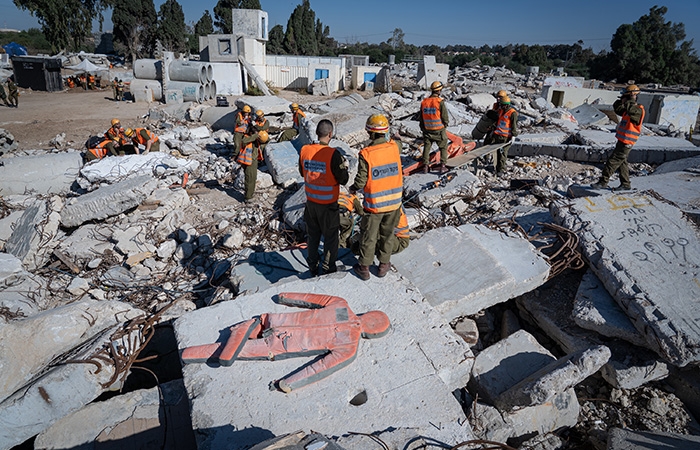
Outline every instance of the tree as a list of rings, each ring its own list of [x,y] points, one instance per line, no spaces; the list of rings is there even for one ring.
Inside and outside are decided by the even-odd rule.
[[[605,56],[606,65],[594,64],[596,71],[591,74],[606,79],[616,78],[623,82],[634,80],[639,83],[658,82],[667,85],[694,82],[700,78],[698,73],[699,63],[697,55],[692,49],[692,42],[685,42],[685,28],[683,23],[673,23],[665,21],[664,16],[668,8],[655,6],[649,9],[649,14],[642,16],[634,23],[621,25],[616,31],[610,43],[611,53]]]
[[[284,54],[284,48],[283,44],[284,40],[284,31],[283,26],[278,24],[273,27],[269,32],[268,40],[267,45],[267,53],[272,54]]]
[[[159,10],[158,29],[157,27],[156,37],[166,49],[175,52],[184,53],[187,47],[186,42],[186,29],[184,13],[180,4],[175,0],[167,0],[161,6]]]
[[[132,61],[151,53],[153,48],[155,31],[157,23],[157,17],[153,0],[111,0],[111,4],[113,8],[112,16],[113,28],[114,42],[122,46],[117,48],[130,56]]]
[[[233,30],[232,27],[232,9],[262,9],[259,0],[218,0],[218,1],[214,8],[215,24],[222,34],[231,34]]]
[[[394,49],[401,49],[405,46],[404,39],[405,34],[401,28],[395,28],[392,33],[392,37],[388,40],[388,44]]]
[[[209,10],[205,10],[204,14],[202,16],[194,26],[194,32],[195,36],[206,36],[214,33],[214,29],[213,20]]]
[[[316,33],[317,26],[316,22],[315,13],[310,6],[309,0],[303,0],[302,4],[297,6],[291,14],[287,24],[287,29],[285,35],[284,46],[288,53],[294,55],[318,55],[318,41]],[[319,20],[318,26],[323,27]]]
[[[69,49],[77,52],[92,32],[92,23],[94,19],[98,18],[101,26],[103,18],[102,13],[107,4],[101,0],[13,0],[14,4],[19,8],[30,12],[32,16],[36,17],[41,25],[42,31],[54,52]]]

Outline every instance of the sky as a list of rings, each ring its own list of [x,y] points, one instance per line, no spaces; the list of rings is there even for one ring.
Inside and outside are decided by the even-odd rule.
[[[696,51],[700,54],[700,0],[669,0],[663,1],[629,0],[610,1],[598,0],[561,1],[543,0],[502,0],[498,2],[459,0],[446,0],[436,3],[414,0],[358,0],[348,1],[326,0],[310,0],[311,7],[323,24],[329,26],[331,36],[341,43],[369,42],[378,43],[388,40],[395,28],[401,28],[405,34],[404,42],[418,46],[434,44],[443,47],[450,44],[472,45],[543,44],[547,45],[572,44],[582,39],[584,48],[591,48],[596,52],[608,48],[613,34],[621,24],[634,22],[656,5],[668,7],[665,20],[685,24],[686,40],[693,39]],[[19,10],[11,0],[0,0],[0,28],[26,29],[39,26],[37,20],[27,12]],[[259,0],[263,9],[268,12],[270,27],[279,24],[286,28],[288,17],[301,0]],[[188,24],[196,22],[208,8],[211,14],[218,0],[180,0]],[[111,12],[107,10],[104,30],[111,30]],[[154,0],[156,11],[165,0]]]

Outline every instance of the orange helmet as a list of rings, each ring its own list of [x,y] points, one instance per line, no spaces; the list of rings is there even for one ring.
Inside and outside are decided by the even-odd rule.
[[[367,132],[374,133],[385,133],[389,131],[389,124],[388,120],[385,115],[377,113],[372,115],[367,119],[365,128]]]
[[[638,93],[640,92],[640,88],[637,85],[633,84],[626,87],[625,92],[627,94],[631,94]]]
[[[259,118],[265,117],[264,116],[264,112],[261,110],[257,110],[255,113],[255,115]]]
[[[131,128],[127,128],[124,133],[127,137],[131,137],[134,133],[134,130]]]
[[[242,109],[242,112],[245,113],[251,113],[252,110],[250,106],[248,105],[244,105]]]
[[[297,103],[293,103],[290,105],[290,109],[293,111],[295,111],[299,109],[299,105]]]
[[[120,120],[116,118],[113,118],[111,121],[111,126],[119,125],[120,124]]]
[[[444,86],[443,85],[440,81],[434,81],[431,85],[431,91],[436,92],[438,92],[442,90]]]
[[[258,132],[258,141],[263,144],[267,143],[269,140],[269,135],[267,131],[263,130],[262,130]]]
[[[496,96],[498,99],[503,98],[508,96],[507,92],[504,90],[499,90],[496,95]]]

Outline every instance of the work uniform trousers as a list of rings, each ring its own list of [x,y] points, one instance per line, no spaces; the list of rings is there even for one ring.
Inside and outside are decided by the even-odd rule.
[[[423,152],[423,162],[426,166],[430,164],[430,152],[433,142],[436,143],[440,151],[440,160],[442,164],[446,164],[448,157],[447,149],[448,145],[448,141],[446,129],[434,131],[424,131],[423,134],[424,145]]]
[[[257,178],[258,165],[257,158],[257,149],[254,149],[253,154],[253,159],[252,164],[248,165],[243,165],[244,171],[244,186],[245,192],[244,196],[246,201],[250,200],[253,198],[255,190]]]
[[[506,171],[506,163],[508,156],[508,152],[510,148],[510,143],[500,149],[496,153],[496,164],[495,169],[496,173],[500,173]],[[492,134],[484,141],[484,145],[499,144],[507,142],[510,138],[500,135]]]
[[[290,141],[294,139],[298,134],[298,130],[293,128],[289,128],[289,129],[284,130],[278,139],[278,142]]]
[[[310,270],[317,270],[319,263],[319,249],[321,237],[323,236],[324,242],[323,261],[322,268],[324,273],[331,273],[337,271],[336,261],[338,257],[340,218],[339,207],[337,202],[329,204],[320,204],[312,202],[307,199],[304,215],[307,233],[307,243],[308,249],[307,262]]]
[[[9,102],[8,104],[7,96],[4,89],[2,85],[0,85],[0,100],[2,100],[7,107],[11,106]]]
[[[629,173],[628,156],[633,146],[631,145],[627,145],[618,140],[612,153],[605,164],[600,180],[601,184],[607,184],[611,176],[618,170],[621,186],[624,188],[631,188],[631,183]]]
[[[397,208],[396,210],[383,213],[369,213],[366,210],[361,222],[361,230],[359,264],[365,266],[372,265],[376,251],[379,263],[389,263],[392,252],[392,236],[394,236],[394,230],[398,224],[401,214],[401,209]]]

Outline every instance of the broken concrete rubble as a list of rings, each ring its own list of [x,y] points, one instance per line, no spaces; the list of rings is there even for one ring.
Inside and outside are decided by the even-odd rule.
[[[44,265],[55,247],[58,243],[54,238],[58,235],[59,215],[63,207],[63,199],[59,197],[53,197],[48,201],[36,199],[24,212],[22,216],[18,221],[15,229],[5,245],[5,250],[20,259],[27,270],[34,270]]]
[[[617,428],[613,428],[610,432],[609,436],[607,450],[642,450],[656,448],[672,448],[678,450],[692,450],[700,447],[700,436],[684,435],[672,433],[667,433],[636,431]]]
[[[2,158],[2,165],[0,165],[0,195],[5,196],[16,194],[34,193],[39,194],[67,194],[78,176],[83,160],[82,156],[79,152],[74,152],[50,153],[38,156],[22,156],[7,158]]]
[[[462,198],[474,198],[479,191],[482,185],[481,181],[469,171],[463,170],[455,171],[456,176],[448,181],[444,178],[438,175],[430,174],[416,174],[405,178],[404,189],[404,193],[405,199],[413,201],[426,208],[432,208],[441,207],[455,202]],[[433,187],[436,183],[438,187]]]
[[[112,158],[105,158],[87,165],[81,169],[80,174],[91,183],[105,182],[112,183],[123,180],[128,177],[147,174],[162,177],[168,175],[175,175],[181,177],[185,173],[195,173],[199,167],[199,162],[174,157],[162,152],[151,152],[145,155],[130,155]]]

